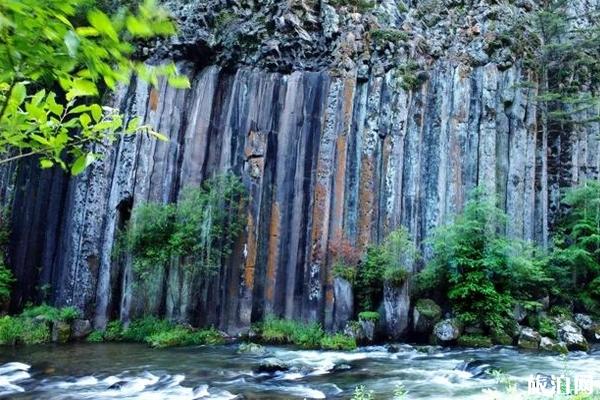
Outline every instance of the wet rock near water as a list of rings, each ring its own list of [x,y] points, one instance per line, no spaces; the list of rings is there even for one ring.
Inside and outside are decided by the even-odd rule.
[[[564,321],[558,324],[558,337],[560,341],[564,342],[568,349],[572,351],[589,351],[589,345],[582,332],[580,327],[576,323],[572,321]]]
[[[455,341],[458,339],[461,333],[461,325],[456,320],[452,319],[447,319],[437,323],[434,327],[433,332],[435,339],[443,343],[447,343]]]
[[[358,321],[351,321],[347,323],[345,327],[343,332],[344,334],[353,338],[359,343],[369,344],[373,342],[375,338],[375,333],[376,325],[375,321],[369,320],[360,320]]]
[[[432,331],[434,326],[442,318],[442,310],[432,299],[419,299],[415,304],[413,311],[413,331],[417,333],[428,333]]]
[[[486,348],[491,347],[493,343],[491,338],[480,334],[464,334],[459,337],[457,341],[457,345],[464,347]]]
[[[541,336],[538,332],[529,327],[525,327],[521,329],[518,340],[518,346],[523,349],[533,350],[537,350],[540,346]]]
[[[469,360],[461,363],[454,368],[457,370],[468,372],[472,375],[473,378],[489,378],[494,370],[491,365],[481,360]]]
[[[527,317],[528,316],[528,312],[527,311],[523,305],[519,303],[516,303],[513,309],[513,317],[516,322],[519,323],[523,322]]]
[[[93,331],[92,326],[90,320],[80,319],[75,319],[71,325],[71,338],[75,340],[80,340],[85,338]]]
[[[543,351],[563,354],[568,353],[569,350],[564,342],[560,342],[547,337],[542,337],[539,345],[539,349]]]
[[[241,343],[238,347],[238,348],[237,352],[241,354],[247,353],[251,354],[260,355],[264,355],[267,351],[265,347],[259,344],[253,343]]]
[[[593,342],[600,341],[600,323],[594,320],[588,315],[579,313],[574,315],[574,320],[576,324],[580,327],[586,339]]]
[[[288,371],[291,367],[281,360],[274,358],[268,358],[261,361],[261,362],[256,369],[256,373],[267,373],[271,374],[277,372]]]
[[[68,322],[60,321],[56,321],[52,323],[51,338],[53,342],[58,343],[66,343],[70,340],[71,336],[71,326]]]

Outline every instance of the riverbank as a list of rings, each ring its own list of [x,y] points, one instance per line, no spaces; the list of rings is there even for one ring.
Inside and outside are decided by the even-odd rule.
[[[600,370],[600,350],[594,347],[589,353],[575,352],[563,357],[498,346],[488,349],[452,349],[433,346],[416,346],[395,343],[398,352],[392,353],[382,346],[366,346],[349,352],[333,351],[300,350],[284,346],[265,346],[262,352],[240,351],[238,345],[197,346],[161,349],[153,349],[141,344],[123,343],[78,343],[66,345],[39,345],[7,349],[0,354],[0,381],[14,386],[0,385],[1,393],[15,400],[53,400],[71,398],[106,399],[110,398],[178,400],[244,398],[277,400],[290,399],[350,399],[356,385],[363,385],[374,392],[375,399],[392,399],[393,389],[402,384],[408,392],[407,399],[490,399],[489,391],[505,390],[490,371],[494,369],[501,370],[516,386],[519,392],[525,394],[529,377],[538,373],[548,375],[560,374],[567,367],[571,376],[588,375]],[[272,372],[261,371],[261,365],[272,359],[278,359],[286,369]],[[19,362],[23,365],[5,366],[10,362]]]

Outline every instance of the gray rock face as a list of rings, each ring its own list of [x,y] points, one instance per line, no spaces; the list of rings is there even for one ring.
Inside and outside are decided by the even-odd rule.
[[[535,350],[539,348],[541,340],[541,335],[537,332],[530,328],[526,327],[526,328],[521,329],[518,340],[518,345],[520,348],[527,349]]]
[[[448,342],[453,341],[458,339],[460,335],[460,329],[459,325],[455,321],[451,319],[447,319],[437,323],[434,328],[433,333],[437,339],[441,342]]]
[[[89,335],[92,331],[92,326],[90,320],[77,319],[72,322],[71,327],[71,338],[77,340],[83,339]]]
[[[374,321],[366,320],[361,320],[359,321],[352,321],[348,323],[345,327],[343,331],[344,334],[354,338],[358,343],[370,343],[374,341],[375,335],[375,331],[376,325]]]
[[[334,278],[334,297],[335,301],[334,306],[334,330],[339,331],[343,330],[347,322],[352,319],[354,307],[352,284],[346,280],[338,277]]]
[[[527,316],[527,312],[525,308],[521,304],[517,303],[514,307],[513,312],[513,316],[516,322],[520,323],[525,320]]]
[[[563,354],[568,353],[568,349],[565,343],[556,341],[547,337],[542,337],[539,345],[539,349],[544,351],[558,353]]]
[[[386,284],[384,287],[384,318],[386,326],[386,332],[391,338],[396,339],[400,338],[406,334],[409,327],[410,307],[410,302],[408,282],[406,282],[400,287],[396,287]]]
[[[66,343],[69,341],[71,333],[71,327],[68,323],[61,321],[57,321],[52,324],[51,338],[53,342],[58,343]]]
[[[462,206],[470,191],[479,185],[502,200],[508,235],[547,245],[549,228],[560,211],[561,186],[599,175],[600,156],[599,124],[548,130],[538,112],[536,84],[510,48],[491,47],[493,34],[510,27],[511,19],[528,11],[528,6],[477,2],[477,7],[447,6],[439,2],[412,2],[405,11],[386,0],[368,12],[358,12],[352,7],[318,7],[316,1],[167,1],[183,25],[176,40],[154,44],[154,58],[171,57],[181,61],[179,67],[191,77],[191,90],[175,90],[162,82],[155,89],[138,80],[121,89],[111,101],[129,118],[137,116],[170,138],[164,143],[142,136],[125,136],[113,147],[96,149],[106,156],[74,180],[55,170],[40,171],[34,163],[0,167],[0,204],[13,205],[10,260],[19,284],[13,295],[13,308],[41,297],[36,287],[52,287],[49,298],[54,305],[76,305],[99,329],[115,314],[125,321],[149,313],[201,325],[213,325],[234,335],[248,330],[252,322],[272,313],[287,318],[322,322],[326,329],[342,327],[351,307],[348,287],[336,286],[328,251],[331,243],[343,237],[361,249],[402,225],[419,245],[435,227],[449,221]],[[134,208],[145,202],[175,202],[185,186],[197,185],[210,176],[230,170],[241,177],[248,194],[246,230],[216,275],[195,280],[175,263],[157,267],[153,280],[142,290],[137,284],[131,257],[113,258],[117,232],[125,226]],[[385,326],[391,336],[401,335],[408,325],[408,290],[385,290]],[[408,86],[407,61],[416,57],[415,86]],[[398,39],[384,42],[373,39],[387,33]],[[594,109],[579,114],[582,120],[596,116]],[[237,8],[233,16],[226,13],[234,2]],[[432,251],[425,245],[425,259]]]
[[[413,312],[413,331],[416,333],[427,333],[432,332],[434,325],[441,319],[442,313],[441,309],[433,300],[427,299],[419,299],[416,303]]]
[[[565,343],[565,344],[569,350],[589,351],[589,345],[582,332],[580,327],[572,321],[564,321],[559,324],[558,329],[558,336],[561,341]]]
[[[587,331],[592,330],[594,326],[594,323],[589,315],[581,314],[579,313],[574,315],[575,322],[582,330]]]

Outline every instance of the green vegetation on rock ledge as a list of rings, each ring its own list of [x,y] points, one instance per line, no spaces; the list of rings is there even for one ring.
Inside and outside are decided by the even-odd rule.
[[[262,342],[270,344],[292,344],[302,348],[309,349],[342,350],[351,350],[357,347],[356,340],[352,337],[338,333],[331,335],[325,333],[320,324],[314,323],[303,323],[290,320],[278,319],[269,315],[263,322],[256,324],[254,328],[258,336]]]
[[[11,288],[15,280],[13,275],[6,263],[6,254],[10,233],[8,220],[10,215],[7,209],[0,207],[0,309],[4,308],[10,298]]]
[[[413,264],[418,257],[418,253],[405,228],[401,228],[390,233],[380,245],[373,245],[368,247],[363,259],[356,268],[356,277],[354,287],[356,302],[359,312],[375,310],[381,301],[383,294],[383,285],[387,284],[393,287],[400,287],[406,282]]]
[[[534,300],[544,296],[552,281],[544,269],[544,259],[538,255],[538,250],[516,240],[509,240],[502,234],[506,216],[496,207],[493,199],[489,198],[477,190],[467,203],[462,214],[456,216],[454,223],[438,228],[435,233],[431,242],[434,255],[432,260],[419,275],[418,279],[421,290],[432,294],[443,293],[456,316],[466,325],[481,323],[487,331],[507,331],[511,325],[513,304],[519,300]]]
[[[79,317],[80,315],[79,311],[72,307],[57,308],[46,305],[41,306],[26,308],[21,315],[15,316],[5,316],[0,318],[0,345],[16,345],[23,344],[27,345],[47,343],[50,342],[53,327],[63,322],[68,323]]]
[[[104,331],[95,331],[90,334],[87,339],[88,342],[131,342],[146,343],[152,347],[157,348],[161,348],[178,346],[201,345],[214,345],[224,343],[223,335],[213,328],[203,329],[194,329],[188,326],[178,325],[169,321],[156,318],[157,317],[146,317],[141,319],[132,321],[127,328],[119,321],[110,321]]]
[[[144,280],[151,278],[158,270],[166,265],[174,258],[181,260],[181,264],[194,273],[202,273],[210,274],[217,271],[225,258],[230,254],[234,242],[243,229],[245,196],[245,190],[239,178],[229,173],[206,181],[199,187],[185,189],[179,202],[172,204],[146,203],[135,208],[133,220],[120,238],[122,250],[133,255],[135,272]]]

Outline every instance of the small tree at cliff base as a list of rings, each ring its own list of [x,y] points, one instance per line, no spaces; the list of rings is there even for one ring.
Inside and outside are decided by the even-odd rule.
[[[431,241],[434,253],[433,259],[418,276],[418,286],[421,291],[443,293],[448,303],[457,317],[467,324],[481,324],[490,331],[501,331],[510,327],[513,303],[517,301],[532,300],[542,297],[551,282],[544,269],[544,259],[537,256],[538,250],[520,241],[506,238],[503,234],[506,218],[502,211],[496,207],[495,202],[478,189],[466,204],[462,213],[456,216],[454,222],[436,230]]]
[[[567,210],[560,223],[557,232],[554,236],[554,246],[551,257],[551,269],[557,283],[555,293],[562,302],[568,304],[575,300],[575,305],[583,311],[600,315],[600,181],[589,181],[577,187],[567,190],[563,198],[563,202]]]

